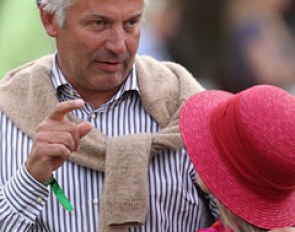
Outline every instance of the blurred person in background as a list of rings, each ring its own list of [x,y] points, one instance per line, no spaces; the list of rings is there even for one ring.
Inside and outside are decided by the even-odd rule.
[[[272,84],[283,88],[295,94],[295,39],[290,28],[284,18],[284,14],[290,9],[294,0],[230,0],[226,2],[224,10],[224,50],[222,53],[222,70],[218,77],[222,88],[229,91],[236,92],[257,84]]]
[[[48,37],[41,24],[38,13],[35,9],[36,5],[35,1],[31,0],[27,1],[21,0],[2,0],[0,3],[0,62],[0,79],[6,72],[19,65],[53,51],[54,49],[54,42]]]
[[[138,51],[138,55],[148,55],[153,57],[159,60],[174,60],[169,43],[176,35],[178,32],[181,20],[183,15],[182,16],[183,9],[181,0],[150,0],[149,3],[143,24],[142,23],[141,36]]]
[[[218,56],[219,52],[220,30],[220,15],[221,9],[224,5],[224,1],[216,0],[187,0],[181,2],[182,6],[182,17],[180,21],[176,36],[169,41],[170,50],[175,61],[183,65],[191,71],[198,79],[206,89],[214,89],[219,87],[215,80],[216,68],[219,63]]]

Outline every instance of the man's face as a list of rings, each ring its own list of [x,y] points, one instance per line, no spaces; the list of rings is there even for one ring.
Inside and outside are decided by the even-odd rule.
[[[115,92],[118,88],[125,80],[133,64],[135,55],[138,47],[140,32],[140,24],[143,12],[143,0],[76,0],[66,13],[66,20],[63,28],[52,22],[54,30],[48,34],[56,38],[58,53],[58,60],[62,71],[71,84],[79,91],[82,96],[92,93],[105,92]]]

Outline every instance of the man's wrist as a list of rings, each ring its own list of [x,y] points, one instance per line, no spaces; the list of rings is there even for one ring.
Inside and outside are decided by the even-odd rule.
[[[52,174],[51,177],[46,181],[42,182],[42,184],[48,187],[54,180],[54,178]]]

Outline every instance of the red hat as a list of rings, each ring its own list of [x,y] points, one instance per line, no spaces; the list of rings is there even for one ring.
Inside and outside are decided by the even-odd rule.
[[[185,146],[196,170],[206,185],[219,201],[235,214],[252,225],[267,229],[290,226],[295,226],[295,98],[287,92],[277,87],[266,85],[258,85],[243,91],[237,94],[216,90],[203,91],[189,98],[185,103],[182,109],[180,119],[180,127]]]

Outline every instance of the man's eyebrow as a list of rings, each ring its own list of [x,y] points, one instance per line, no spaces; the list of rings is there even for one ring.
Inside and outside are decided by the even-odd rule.
[[[130,19],[139,18],[141,18],[143,14],[141,13],[134,15],[130,17]]]
[[[103,15],[95,13],[89,13],[91,14],[86,14],[85,17],[88,18],[97,18],[105,20],[108,20],[109,18]]]
[[[101,14],[94,13],[92,14],[88,14],[84,16],[87,18],[95,18],[108,21],[112,21],[112,18]],[[137,19],[141,18],[143,14],[141,13],[137,14],[136,14],[129,17],[125,20],[123,21],[127,21],[131,19]]]
[[[133,21],[133,20],[137,21],[141,21],[139,20],[141,19],[143,14],[136,14],[138,15],[134,15],[130,17],[128,17],[128,18],[124,20],[124,22]]]

